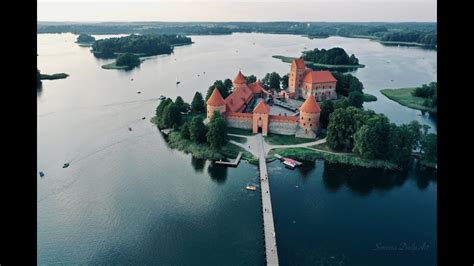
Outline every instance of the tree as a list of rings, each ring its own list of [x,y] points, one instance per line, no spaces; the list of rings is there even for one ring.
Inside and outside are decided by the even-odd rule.
[[[390,140],[390,124],[388,118],[383,115],[376,115],[376,116],[369,118],[365,125],[359,128],[354,135],[354,147],[353,151],[361,155],[361,157],[371,159],[388,159],[389,154]]]
[[[200,92],[196,92],[193,98],[191,105],[191,111],[196,114],[205,112],[205,106],[204,101]]]
[[[175,101],[175,103],[180,111],[181,112],[186,113],[190,108],[189,104],[185,103],[181,96],[178,96]]]
[[[320,122],[322,128],[327,128],[329,122],[329,118],[330,114],[334,112],[335,109],[333,104],[331,100],[325,100],[327,101],[323,101],[321,105]]]
[[[428,133],[425,138],[423,142],[424,152],[421,159],[433,163],[437,163],[437,135],[433,133]]]
[[[128,53],[126,53],[119,56],[116,61],[116,65],[119,66],[126,66],[130,68],[132,68],[140,65],[141,62],[138,56],[134,54]]]
[[[349,107],[344,109],[343,108],[337,109],[329,116],[329,123],[327,129],[327,142],[330,148],[336,150],[344,150],[348,151],[353,149],[354,143],[353,136],[356,131],[364,124],[364,120],[367,119],[367,115],[361,110],[354,107]]]
[[[206,140],[206,133],[207,129],[203,122],[203,121],[202,117],[198,116],[194,116],[189,127],[190,135],[190,140],[194,142],[201,143],[205,142]]]
[[[350,74],[344,74],[336,72],[332,72],[333,76],[335,77],[337,81],[336,86],[336,91],[339,95],[348,96],[350,92],[357,91],[362,92],[364,88],[362,83],[360,82],[358,78]]]
[[[342,97],[344,98],[339,99],[336,101],[335,101],[334,105],[334,109],[340,109],[340,108],[344,109],[350,106],[349,103],[349,99],[348,101],[347,97]]]
[[[161,122],[163,127],[169,128],[173,128],[179,126],[181,122],[181,115],[178,106],[174,103],[170,103],[165,107],[161,116]]]
[[[257,81],[257,77],[254,75],[250,75],[246,77],[245,76],[246,82],[247,85],[253,83]]]
[[[190,139],[190,124],[189,122],[185,122],[181,128],[180,133],[182,138],[186,139]]]
[[[220,149],[225,143],[226,139],[226,137],[227,125],[225,120],[222,116],[219,111],[214,111],[214,112],[212,116],[208,125],[207,140],[207,141],[211,147],[212,148],[216,150]]]
[[[160,103],[157,107],[155,113],[156,117],[159,118],[160,118],[163,112],[164,108],[168,105],[172,103],[172,100],[169,98],[168,98],[164,100],[160,102]]]
[[[403,124],[399,126],[392,123],[390,126],[390,149],[388,157],[392,161],[403,167],[408,166],[411,160],[411,156],[414,139],[411,130],[407,124]]]
[[[280,82],[281,78],[279,74],[275,72],[271,72],[273,73],[267,73],[263,79],[262,80],[262,86],[266,89],[273,89],[277,91],[278,93],[281,89],[280,86]]]
[[[357,91],[353,91],[349,93],[348,102],[349,100],[349,105],[358,108],[362,108],[364,100],[363,95],[361,92]]]
[[[288,74],[286,74],[282,77],[281,78],[282,89],[284,89],[284,90],[288,88],[288,78],[289,80]]]

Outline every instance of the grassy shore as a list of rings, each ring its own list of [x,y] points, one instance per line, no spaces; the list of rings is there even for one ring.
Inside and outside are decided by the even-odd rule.
[[[298,138],[293,135],[287,135],[273,134],[271,133],[264,137],[264,138],[267,143],[274,145],[289,145],[306,143],[315,141],[315,139],[299,138]]]
[[[416,88],[401,88],[399,89],[384,89],[380,91],[383,95],[396,102],[404,106],[414,109],[435,113],[437,112],[436,108],[432,108],[424,106],[425,99],[420,97],[416,97],[411,94]]]
[[[336,69],[343,68],[341,69],[354,68],[362,68],[366,66],[362,64],[354,65],[336,65],[324,64],[316,63],[309,61],[304,61],[306,65],[310,66],[321,67],[331,69]],[[281,60],[284,62],[288,63],[292,63],[293,60],[297,58],[293,57],[290,57],[278,55],[274,55],[271,57],[276,58]]]
[[[57,73],[55,74],[50,75],[46,74],[41,74],[40,77],[41,80],[48,80],[63,79],[68,77],[69,75],[65,73]]]
[[[380,168],[390,170],[398,170],[399,168],[397,165],[391,162],[379,160],[374,160],[364,159],[356,155],[339,154],[329,153],[322,151],[318,151],[310,149],[304,148],[279,148],[277,149],[272,149],[269,154],[268,158],[274,157],[274,154],[278,154],[285,157],[290,157],[296,159],[313,161],[317,159],[321,159],[331,163],[347,164],[349,165],[368,168]]]

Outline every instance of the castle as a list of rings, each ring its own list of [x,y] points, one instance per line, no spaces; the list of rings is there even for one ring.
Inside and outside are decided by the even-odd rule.
[[[252,130],[253,134],[261,132],[265,137],[268,133],[273,133],[285,135],[293,135],[304,138],[315,138],[319,128],[319,124],[320,108],[316,99],[319,101],[329,99],[335,99],[337,95],[335,91],[336,80],[329,71],[316,71],[306,68],[302,59],[297,59],[292,62],[291,71],[289,77],[289,86],[288,91],[284,91],[278,96],[273,95],[262,87],[259,80],[248,85],[244,76],[240,70],[233,81],[233,90],[231,94],[224,99],[216,87],[207,101],[207,122],[212,116],[215,110],[221,113],[226,120],[229,127]],[[290,105],[278,104],[277,99],[280,97],[296,99],[301,98],[305,99],[304,103],[299,107],[299,111],[291,115],[271,114],[271,107],[266,103],[270,98],[273,103],[287,109],[293,110]],[[251,110],[248,109],[254,105],[256,106]]]

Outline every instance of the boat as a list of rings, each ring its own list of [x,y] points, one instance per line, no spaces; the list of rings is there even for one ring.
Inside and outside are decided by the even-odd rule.
[[[254,185],[248,185],[245,187],[248,191],[249,190],[255,191],[256,190],[256,186]]]
[[[283,163],[285,166],[286,167],[290,169],[294,169],[297,165],[296,161],[288,158],[285,158],[283,162]]]
[[[167,98],[165,96],[161,95],[159,98],[159,100],[164,100]]]
[[[146,118],[147,117],[142,117],[142,120],[145,120]]]
[[[61,168],[65,168],[69,167],[70,164],[68,163],[64,163],[63,167]]]
[[[40,177],[43,177],[44,176],[44,172],[40,171],[39,173]]]
[[[180,81],[177,81],[176,84],[180,84]]]
[[[140,94],[142,92],[138,91],[137,94]]]
[[[131,127],[127,128],[130,130],[128,131],[132,131],[132,128]]]

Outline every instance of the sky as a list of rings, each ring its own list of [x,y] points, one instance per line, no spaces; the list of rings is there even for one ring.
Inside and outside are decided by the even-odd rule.
[[[246,0],[221,0],[217,1],[201,0],[143,0],[139,1],[121,0],[101,0],[97,1],[89,0],[38,0],[37,21],[97,22],[104,21],[316,21],[339,22],[436,22],[437,0],[302,0],[284,1],[260,0],[256,1]]]

